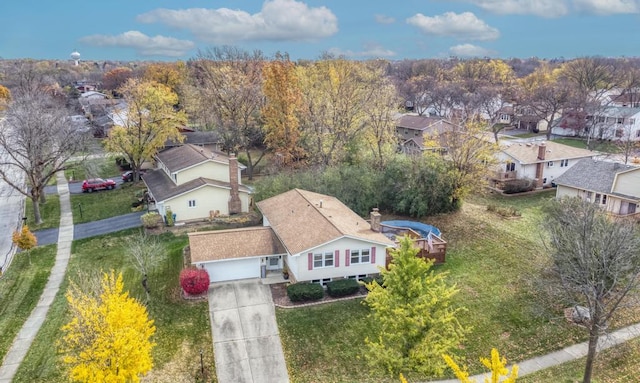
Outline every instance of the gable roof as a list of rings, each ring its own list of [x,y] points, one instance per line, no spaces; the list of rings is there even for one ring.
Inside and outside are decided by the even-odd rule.
[[[206,148],[190,144],[186,144],[165,150],[157,154],[156,158],[165,165],[168,170],[172,173],[208,161],[212,161],[227,164],[229,163],[229,157],[222,153],[212,151]],[[244,165],[238,164],[241,169]]]
[[[209,186],[228,189],[232,189],[230,183],[202,177],[197,178],[177,186],[162,169],[155,169],[145,174],[143,180],[156,202],[161,202],[204,186]],[[251,189],[244,185],[239,184],[239,192],[251,193]]]
[[[270,227],[251,227],[245,228],[203,232],[188,233],[191,258],[192,263],[238,258],[273,255],[286,254],[286,250]]]
[[[299,189],[292,190],[259,202],[256,205],[266,218],[276,234],[290,254],[296,254],[323,244],[346,236],[368,241],[391,245],[394,243],[383,234],[372,231],[370,224],[334,197]]]
[[[396,128],[404,128],[424,131],[427,130],[435,130],[431,133],[441,133],[450,130],[454,127],[454,124],[441,117],[422,116],[410,115],[403,115],[396,123]]]
[[[511,142],[507,143],[503,142],[503,145],[509,145],[502,149],[503,152],[523,164],[529,164],[567,159],[571,159],[592,157],[597,154],[589,150],[569,146],[549,141],[542,143],[546,145],[545,160],[538,159],[538,152],[541,142]]]
[[[207,145],[218,144],[222,142],[222,141],[217,132],[211,131],[194,131],[188,132],[189,131],[181,133],[184,138],[184,142],[180,143],[173,140],[168,140],[164,143],[165,147],[170,147],[179,146],[184,144],[203,145]]]
[[[620,195],[617,193],[612,193],[616,175],[622,173],[640,169],[640,168],[613,162],[603,161],[599,161],[591,159],[583,159],[569,169],[563,174],[554,180],[556,184],[585,190]],[[628,198],[629,196],[619,195]],[[638,198],[637,196],[632,198]]]

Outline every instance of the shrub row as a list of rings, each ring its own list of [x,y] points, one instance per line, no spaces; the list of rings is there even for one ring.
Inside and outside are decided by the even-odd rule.
[[[503,192],[506,194],[511,194],[531,191],[535,189],[535,184],[533,180],[529,179],[515,179],[513,180],[508,180],[503,183]]]

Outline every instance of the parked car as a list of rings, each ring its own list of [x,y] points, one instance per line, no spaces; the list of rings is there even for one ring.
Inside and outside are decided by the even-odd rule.
[[[94,178],[96,179],[92,179],[84,180],[82,184],[82,188],[83,192],[92,192],[96,190],[100,190],[104,189],[108,190],[116,188],[116,183],[114,180],[110,179]]]
[[[122,174],[122,178],[123,182],[129,182],[133,181],[133,173],[135,173],[131,170],[130,170],[123,173]],[[139,175],[140,179],[142,178],[145,172],[144,170],[140,170]]]

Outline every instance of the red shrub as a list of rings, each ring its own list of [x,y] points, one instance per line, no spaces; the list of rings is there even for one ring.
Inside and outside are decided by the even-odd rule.
[[[194,295],[198,295],[208,290],[209,285],[210,281],[208,273],[203,269],[191,268],[183,269],[180,274],[180,283],[184,291],[189,294]]]

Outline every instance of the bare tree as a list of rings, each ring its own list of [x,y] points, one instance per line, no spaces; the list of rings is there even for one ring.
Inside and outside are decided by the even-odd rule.
[[[143,231],[130,242],[127,245],[127,253],[133,266],[142,276],[142,280],[141,282],[146,294],[147,300],[149,302],[151,290],[148,285],[148,276],[166,256],[166,251],[164,247],[157,238],[147,235]]]
[[[54,99],[47,95],[27,93],[16,96],[6,112],[6,117],[0,127],[0,149],[4,152],[0,158],[0,177],[14,189],[31,199],[33,206],[35,224],[43,223],[38,203],[45,201],[44,188],[56,172],[66,169],[67,160],[84,150],[88,141],[88,135],[76,130],[74,125],[69,118],[68,111]]]
[[[632,221],[611,219],[595,204],[576,198],[566,198],[551,202],[547,209],[547,217],[545,227],[549,235],[549,247],[554,272],[557,277],[561,293],[577,305],[586,307],[589,315],[583,321],[589,332],[588,352],[586,362],[583,383],[590,383],[599,338],[605,332],[610,321],[618,309],[622,307],[631,291],[637,288],[640,280],[640,234]]]

